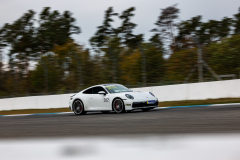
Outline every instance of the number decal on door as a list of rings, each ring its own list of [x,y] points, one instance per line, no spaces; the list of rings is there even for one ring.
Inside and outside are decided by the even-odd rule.
[[[107,97],[105,98],[104,96],[103,101],[104,102],[109,102],[109,98]]]

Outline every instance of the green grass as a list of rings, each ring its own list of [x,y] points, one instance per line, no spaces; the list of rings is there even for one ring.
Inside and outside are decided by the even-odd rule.
[[[193,100],[177,101],[173,101],[159,102],[159,107],[174,106],[181,106],[198,105],[213,104],[217,104],[234,103],[240,103],[240,98],[223,98],[219,99],[215,99],[199,100]]]
[[[68,107],[64,108],[48,109],[34,109],[18,110],[4,111],[0,111],[0,115],[6,115],[21,114],[29,114],[44,113],[49,113],[64,112],[70,112],[70,111]]]
[[[240,103],[240,98],[223,98],[221,99],[215,99],[199,100],[195,100],[177,101],[173,101],[159,102],[159,107],[176,106],[180,106],[197,105],[214,104],[234,103]],[[34,109],[18,110],[4,111],[0,111],[0,115],[6,115],[23,114],[29,114],[44,113],[48,113],[65,112],[71,112],[68,107],[64,108],[48,109]]]

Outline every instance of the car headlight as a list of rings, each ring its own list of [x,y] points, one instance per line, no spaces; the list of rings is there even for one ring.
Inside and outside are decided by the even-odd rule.
[[[72,98],[77,94],[74,94],[70,96],[70,100],[74,99]]]
[[[134,99],[134,97],[133,96],[129,94],[125,94],[125,96],[129,99]]]
[[[73,97],[77,94],[74,94],[69,97]]]
[[[155,97],[155,95],[151,92],[149,92],[151,95]]]

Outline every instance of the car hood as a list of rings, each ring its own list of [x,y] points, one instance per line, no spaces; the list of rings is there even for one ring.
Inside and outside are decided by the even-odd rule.
[[[142,101],[149,100],[156,100],[156,97],[152,96],[149,92],[123,92],[121,93],[114,93],[116,94],[120,94],[125,97],[125,94],[129,94],[133,96],[134,98],[134,100],[138,100]]]

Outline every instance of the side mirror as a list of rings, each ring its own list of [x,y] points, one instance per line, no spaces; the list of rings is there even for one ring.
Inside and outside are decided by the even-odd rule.
[[[106,92],[103,91],[99,91],[98,94],[101,94],[106,95]]]

